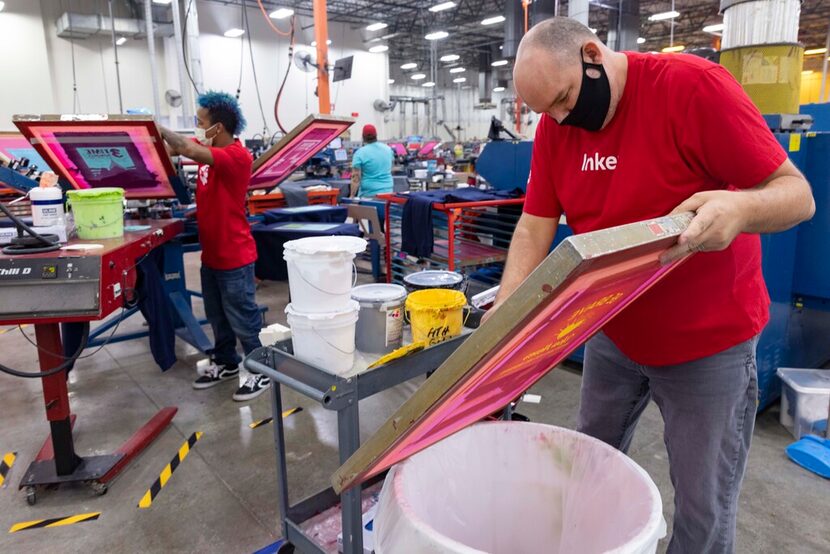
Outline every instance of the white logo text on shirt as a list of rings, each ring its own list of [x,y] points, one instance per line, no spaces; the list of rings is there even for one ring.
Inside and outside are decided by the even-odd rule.
[[[601,156],[597,153],[594,153],[594,155],[590,157],[586,154],[584,154],[581,168],[581,171],[596,171],[615,170],[618,162],[616,156]]]

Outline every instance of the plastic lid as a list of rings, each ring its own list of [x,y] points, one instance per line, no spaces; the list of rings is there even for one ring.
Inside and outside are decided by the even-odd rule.
[[[284,244],[284,248],[285,252],[294,252],[302,254],[312,255],[318,253],[337,253],[341,252],[355,254],[364,252],[367,246],[367,241],[359,237],[347,236],[322,236],[318,237],[310,237],[289,241]]]
[[[366,284],[354,288],[351,295],[352,299],[361,302],[386,302],[400,300],[406,297],[407,293],[405,288],[399,285],[391,284]]]
[[[456,272],[437,270],[427,270],[410,274],[404,277],[404,281],[413,285],[428,287],[445,287],[460,284],[463,280],[463,276]]]
[[[830,393],[830,370],[814,369],[805,369],[779,368],[777,371],[778,376],[786,383],[798,392],[823,393]]]
[[[71,198],[80,198],[89,199],[93,198],[98,199],[109,199],[124,198],[124,189],[113,187],[100,187],[102,188],[97,188],[73,190],[67,191],[67,195]]]
[[[351,299],[348,304],[348,308],[344,310],[335,312],[330,312],[314,313],[298,311],[293,308],[292,304],[288,304],[285,309],[285,313],[291,316],[297,316],[311,320],[316,320],[320,321],[337,319],[336,318],[353,314],[359,311],[359,304]]]

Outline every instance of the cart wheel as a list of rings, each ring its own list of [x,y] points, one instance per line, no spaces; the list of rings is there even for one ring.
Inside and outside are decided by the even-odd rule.
[[[90,485],[95,494],[99,496],[102,496],[106,494],[108,490],[108,485],[97,481],[92,481]]]
[[[294,554],[295,552],[295,548],[293,544],[286,542],[278,549],[277,554]]]
[[[37,490],[35,486],[27,486],[26,489],[26,498],[28,505],[33,506],[37,503]]]

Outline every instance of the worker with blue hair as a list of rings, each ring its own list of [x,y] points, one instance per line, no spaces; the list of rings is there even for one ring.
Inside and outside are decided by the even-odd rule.
[[[236,349],[237,338],[246,354],[261,346],[259,338],[261,318],[255,299],[254,265],[257,255],[246,214],[245,205],[252,165],[252,156],[236,137],[245,127],[246,122],[236,98],[224,92],[208,91],[197,98],[195,141],[162,127],[161,131],[169,153],[189,158],[199,163],[196,192],[198,226],[202,252],[201,282],[206,315],[213,329],[215,345],[210,354],[210,365],[199,369],[200,375],[193,384],[194,389],[205,389],[238,377],[241,358]],[[236,401],[250,400],[258,396],[271,386],[269,379],[261,374],[249,374],[233,396]]]

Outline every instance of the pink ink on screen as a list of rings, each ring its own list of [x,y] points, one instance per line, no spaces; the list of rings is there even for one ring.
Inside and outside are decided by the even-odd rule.
[[[495,412],[520,395],[593,335],[606,323],[675,266],[660,266],[657,257],[659,253],[652,252],[617,264],[586,272],[557,294],[557,298],[529,320],[518,332],[506,339],[427,411],[409,431],[389,448],[353,482],[363,481],[469,425]]]
[[[106,121],[102,122],[46,121],[40,122],[15,122],[51,167],[75,189],[110,187],[124,188],[126,198],[168,198],[176,196],[169,178],[175,173],[173,167],[152,121]]]

